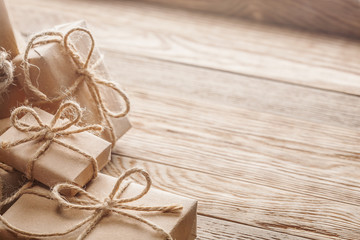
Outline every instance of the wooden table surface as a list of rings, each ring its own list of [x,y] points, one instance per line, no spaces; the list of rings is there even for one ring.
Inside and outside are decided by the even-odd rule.
[[[239,19],[168,7],[158,4],[129,1],[61,0],[10,0],[7,4],[16,26],[24,36],[61,23],[85,19],[94,33],[97,45],[105,55],[105,61],[114,80],[119,82],[127,91],[132,101],[131,120],[134,128],[116,144],[113,156],[113,162],[103,171],[113,175],[133,166],[140,166],[149,171],[156,187],[198,200],[198,239],[360,239],[360,42],[339,37],[244,21]]]

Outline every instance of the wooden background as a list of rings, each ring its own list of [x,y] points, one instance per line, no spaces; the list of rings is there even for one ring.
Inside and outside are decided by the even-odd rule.
[[[24,36],[60,23],[83,19],[87,20],[113,77],[126,89],[132,100],[131,120],[134,126],[117,144],[113,154],[113,162],[103,171],[116,176],[124,169],[134,166],[143,167],[149,171],[157,188],[199,200],[198,219],[198,239],[360,239],[360,117],[360,35],[359,6],[356,0],[282,1],[249,0],[205,1],[176,0],[120,1],[72,0],[10,0],[8,6],[16,26]]]

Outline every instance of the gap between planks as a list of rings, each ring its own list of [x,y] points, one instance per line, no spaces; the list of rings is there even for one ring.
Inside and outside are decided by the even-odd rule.
[[[144,168],[152,175],[154,187],[163,190],[199,200],[199,214],[224,219],[259,228],[263,228],[296,236],[319,239],[354,239],[359,233],[356,226],[357,223],[349,219],[352,215],[342,210],[347,209],[352,213],[359,211],[358,207],[353,208],[342,204],[334,203],[330,201],[319,201],[315,199],[288,193],[264,187],[256,186],[239,181],[230,181],[225,178],[214,177],[208,174],[198,173],[192,171],[151,163],[133,158],[122,157],[118,158],[114,156],[113,161],[119,169],[127,169],[135,166]],[[133,179],[141,183],[141,180],[135,178]],[[334,212],[335,208],[339,210],[339,213]]]
[[[112,49],[117,51],[135,54],[194,65],[292,83],[318,88],[358,95],[360,91],[360,84],[358,80],[360,74],[358,53],[360,52],[360,45],[358,41],[276,27],[273,27],[225,18],[204,15],[178,10],[171,10],[137,2],[97,1],[73,1],[69,4],[64,4],[64,1],[55,1],[17,0],[10,3],[15,17],[20,16],[24,17],[30,8],[34,10],[35,19],[29,17],[29,21],[17,22],[21,30],[31,31],[27,22],[37,23],[32,25],[38,30],[43,26],[50,26],[57,23],[85,18],[90,23],[100,46],[105,49]],[[47,18],[46,22],[41,20]]]
[[[202,213],[198,213],[198,222],[197,231],[198,235],[197,239],[201,240],[204,239],[220,239],[224,240],[231,239],[244,239],[255,240],[285,239],[304,240],[310,238],[306,238],[284,233],[269,229],[266,229],[241,223],[227,219]],[[125,167],[123,162],[117,161],[113,161],[121,156],[117,154],[112,154],[112,162],[105,167],[102,172],[116,177],[120,175],[125,170],[129,168]],[[140,164],[128,164],[127,157],[125,157],[125,165],[138,166]],[[142,183],[141,178],[134,178],[135,181]],[[153,182],[157,180],[153,178]],[[192,197],[191,195],[186,197]],[[176,186],[175,189],[175,194],[176,192]]]

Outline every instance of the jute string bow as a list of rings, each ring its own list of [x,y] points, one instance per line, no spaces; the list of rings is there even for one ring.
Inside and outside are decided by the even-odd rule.
[[[130,102],[125,92],[110,81],[102,79],[96,72],[95,68],[101,63],[102,59],[100,59],[90,67],[90,61],[94,51],[95,43],[94,39],[90,31],[86,29],[78,27],[79,28],[73,28],[64,35],[60,32],[51,31],[38,34],[32,37],[28,44],[24,55],[23,64],[25,80],[25,91],[29,92],[37,98],[31,100],[33,103],[38,104],[61,101],[73,95],[81,83],[85,82],[96,105],[98,114],[101,120],[101,125],[109,129],[112,144],[115,145],[116,138],[113,125],[110,120],[110,117],[119,118],[126,116],[130,109]],[[55,42],[59,43],[64,47],[66,52],[70,57],[74,64],[79,77],[75,79],[72,85],[58,96],[50,98],[33,85],[30,75],[30,64],[28,61],[29,52],[33,48]],[[113,90],[123,99],[125,106],[118,112],[111,111],[106,105],[104,101],[100,90],[100,86],[106,87]],[[75,47],[69,40],[70,35],[74,33],[82,33],[80,32],[87,34],[91,42],[90,49],[86,58],[84,61]]]
[[[24,189],[29,188],[32,184],[33,180],[33,170],[36,160],[43,154],[44,154],[51,144],[55,143],[65,147],[85,157],[91,161],[93,168],[93,177],[97,177],[98,167],[96,159],[78,148],[63,142],[58,138],[69,136],[78,133],[88,131],[101,131],[102,127],[99,125],[90,125],[71,129],[69,128],[80,121],[82,114],[80,106],[76,103],[68,101],[61,104],[58,110],[49,124],[45,124],[34,109],[24,106],[17,108],[11,113],[10,119],[13,126],[18,130],[22,132],[27,133],[27,137],[11,142],[1,142],[1,148],[6,149],[31,141],[35,141],[42,142],[42,144],[31,159],[27,163],[26,169],[24,174],[29,181],[12,196],[0,203],[0,207],[12,201],[18,197]],[[35,119],[37,124],[31,125],[22,121],[18,118],[24,114],[31,114]],[[58,121],[64,113],[72,117],[67,121]]]
[[[14,75],[13,74],[14,68],[12,63],[9,59],[8,61],[9,56],[7,52],[0,49],[0,96],[2,95],[13,82]]]
[[[168,240],[172,240],[172,236],[162,228],[140,216],[129,212],[128,210],[148,212],[156,211],[164,213],[174,213],[182,210],[182,206],[178,205],[158,206],[141,206],[129,205],[128,203],[138,200],[147,194],[151,186],[151,180],[148,173],[142,169],[134,168],[127,171],[119,177],[113,189],[107,198],[103,201],[86,191],[76,185],[65,183],[60,183],[53,188],[52,194],[52,198],[58,201],[61,206],[73,209],[84,210],[90,210],[94,212],[91,215],[70,229],[63,232],[52,233],[46,234],[26,232],[13,226],[1,217],[0,219],[8,228],[16,233],[29,237],[49,237],[62,236],[74,231],[82,227],[86,227],[84,229],[77,238],[77,240],[83,240],[96,226],[102,219],[108,215],[113,214],[126,217],[147,225],[159,233]],[[147,184],[141,193],[136,196],[128,198],[120,198],[121,195],[129,185],[131,182],[123,182],[132,175],[137,173],[140,173],[145,179]],[[79,191],[79,194],[84,196],[87,198],[65,198],[59,193],[63,190],[69,190],[67,189]],[[26,194],[35,194],[41,196],[36,192],[27,191]],[[125,185],[122,187],[122,182]]]

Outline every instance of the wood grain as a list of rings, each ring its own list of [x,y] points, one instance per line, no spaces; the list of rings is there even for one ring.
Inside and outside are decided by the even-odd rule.
[[[263,229],[235,223],[231,222],[204,216],[198,214],[198,240],[211,240],[215,239],[228,240],[240,240],[244,239],[249,240],[288,240],[304,240],[304,238],[283,234]]]
[[[12,0],[9,5],[17,26],[26,35],[52,25],[83,18],[90,22],[99,46],[106,54],[106,61],[115,79],[126,87],[132,100],[131,118],[134,128],[116,144],[113,157],[115,168],[107,167],[104,172],[119,174],[122,169],[137,166],[146,168],[154,178],[155,187],[199,200],[199,239],[356,239],[360,234],[360,177],[359,124],[359,64],[358,53],[360,46],[358,41],[257,24],[222,17],[130,1],[76,1]]]
[[[285,234],[261,228],[237,223],[232,221],[228,221],[217,218],[210,217],[203,214],[199,214],[197,221],[197,232],[198,238],[196,239],[203,240],[217,239],[228,240],[240,239],[257,240],[273,240],[286,239],[303,240],[308,238],[297,237],[297,236]],[[115,177],[119,176],[124,169],[136,166],[146,167],[142,162],[122,157],[120,159],[117,155],[113,155],[113,160],[114,164],[110,164],[102,171],[105,173],[111,175]],[[158,182],[159,179],[153,178],[154,183],[157,188],[164,188],[164,185]],[[134,180],[142,183],[139,178]],[[177,169],[172,168],[172,171],[177,171]],[[180,189],[176,185],[174,189]],[[191,197],[192,194],[184,194]],[[162,173],[157,175],[159,176],[164,174]],[[159,164],[155,164],[156,167]],[[155,167],[150,167],[153,169]]]
[[[309,33],[276,27],[272,27],[231,19],[198,14],[179,10],[170,11],[166,8],[161,8],[135,2],[109,1],[71,1],[71,4],[64,4],[64,1],[18,0],[9,2],[10,7],[16,19],[25,19],[21,22],[17,20],[17,24],[23,33],[28,33],[66,21],[77,20],[83,18],[89,22],[94,32],[99,45],[104,49],[164,60],[193,65],[278,81],[358,95],[360,91],[360,82],[358,81],[360,60],[358,56],[360,46],[357,41]],[[27,14],[30,7],[34,15]]]
[[[264,177],[263,182],[278,187],[282,186],[293,191],[307,192],[328,197],[332,196],[339,201],[349,201],[355,204],[359,202],[357,178],[359,177],[359,153],[358,148],[359,140],[359,134],[351,130],[332,127],[321,124],[317,124],[235,108],[194,103],[180,98],[173,98],[166,95],[156,94],[148,90],[146,94],[142,93],[132,94],[134,109],[132,117],[134,127],[130,134],[124,137],[127,144],[118,144],[120,151],[126,151],[128,155],[138,157],[145,156],[156,161],[166,161],[170,164],[213,172],[226,173],[231,176],[246,176],[250,179],[256,179],[259,175]],[[333,175],[338,177],[332,181]],[[204,158],[207,164],[203,164]],[[252,172],[256,168],[257,173]]]
[[[291,0],[225,0],[221,1],[211,0],[174,0],[170,1],[162,0],[143,0],[150,3],[154,3],[175,8],[180,8],[236,18],[246,19],[263,23],[270,23],[290,27],[345,36],[357,38],[360,38],[360,26],[359,22],[360,14],[360,3],[356,0],[344,0],[340,1],[336,0],[299,0],[295,1]]]
[[[240,75],[184,65],[115,52],[110,50],[104,50],[105,60],[114,80],[120,82],[130,93],[140,91],[145,87],[147,91],[166,93],[183,98],[187,98],[197,102],[204,102],[238,108],[242,108],[260,112],[265,112],[320,124],[324,124],[338,127],[358,129],[360,125],[360,99],[356,96],[316,89]]]
[[[198,210],[199,214],[217,218],[224,218],[236,222],[261,228],[269,229],[317,239],[355,239],[360,233],[360,212],[359,214],[360,206],[356,206],[329,201],[306,196],[301,194],[295,194],[273,188],[261,186],[227,178],[213,174],[208,174],[190,170],[183,169],[175,166],[169,166],[146,161],[140,161],[133,158],[122,157],[118,159],[113,159],[120,169],[127,169],[135,166],[144,168],[151,174],[156,188],[186,196],[195,198],[199,200],[199,206]],[[136,177],[134,180],[141,183]]]

